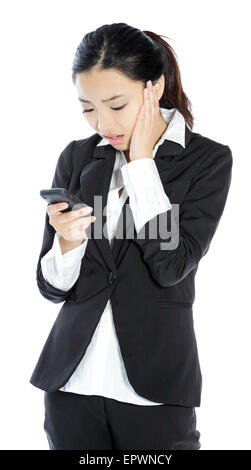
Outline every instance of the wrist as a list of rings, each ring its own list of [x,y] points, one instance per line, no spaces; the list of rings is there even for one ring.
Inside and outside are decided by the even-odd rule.
[[[63,254],[79,246],[85,241],[86,241],[86,238],[83,238],[83,239],[76,242],[69,241],[65,239],[61,236],[59,238],[59,242],[62,254]]]

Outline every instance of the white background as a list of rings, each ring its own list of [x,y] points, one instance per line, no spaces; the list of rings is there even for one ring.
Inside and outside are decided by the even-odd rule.
[[[86,123],[77,100],[77,92],[71,80],[71,68],[76,48],[85,34],[106,23],[125,22],[132,26],[167,36],[177,56],[184,90],[191,102],[195,121],[193,131],[229,146],[233,154],[233,171],[232,182],[225,210],[209,251],[201,262],[196,277],[196,299],[194,305],[194,324],[203,379],[201,406],[196,408],[197,428],[201,434],[201,449],[251,449],[250,422],[251,417],[250,390],[250,214],[250,40],[250,17],[248,13],[249,1],[188,1],[128,2],[108,1],[104,2],[64,1],[9,1],[1,2],[0,20],[1,74],[0,100],[1,108],[1,288],[1,436],[0,445],[2,449],[49,449],[43,426],[44,414],[43,391],[30,384],[29,379],[51,328],[62,305],[53,304],[40,295],[36,283],[36,267],[42,241],[46,204],[39,194],[40,189],[50,187],[59,154],[70,141],[87,137],[94,132]]]

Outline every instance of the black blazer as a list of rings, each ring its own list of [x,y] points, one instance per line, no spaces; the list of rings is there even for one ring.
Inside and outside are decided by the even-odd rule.
[[[46,211],[42,246],[37,265],[36,277],[39,290],[44,297],[54,303],[63,303],[42,350],[30,380],[31,384],[45,391],[56,391],[66,383],[83,357],[109,298],[111,299],[115,327],[129,381],[138,394],[152,401],[169,404],[200,407],[202,378],[193,323],[193,303],[195,299],[195,287],[194,280],[200,259],[206,254],[224,209],[231,181],[232,165],[232,154],[230,148],[192,131],[186,125],[184,149],[180,144],[166,140],[160,145],[154,159],[166,193],[173,204],[179,204],[179,238],[175,250],[160,250],[161,238],[153,239],[149,234],[149,220],[145,225],[145,239],[137,237],[135,227],[133,237],[115,238],[112,249],[106,236],[95,239],[93,232],[96,221],[88,227],[92,236],[88,241],[79,276],[75,284],[66,292],[54,287],[43,278],[40,260],[52,247],[55,230],[49,223],[49,217]],[[87,138],[70,142],[59,156],[53,180],[52,187],[66,188],[94,209],[94,195],[102,195],[102,208],[105,209],[115,158],[116,150],[110,145],[96,147],[102,138],[97,133]],[[127,199],[120,217],[125,217],[125,209],[129,199]],[[106,219],[104,210],[102,217],[104,227]]]

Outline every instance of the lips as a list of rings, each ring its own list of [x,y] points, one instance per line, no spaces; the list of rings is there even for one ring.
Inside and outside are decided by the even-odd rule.
[[[110,138],[108,137],[107,139],[110,145],[112,145],[117,146],[122,144],[123,140],[123,136],[124,138],[123,134],[122,136],[114,138]]]
[[[106,135],[103,137],[108,138],[113,138],[117,137],[118,138],[124,136],[122,135],[108,135],[110,136]]]

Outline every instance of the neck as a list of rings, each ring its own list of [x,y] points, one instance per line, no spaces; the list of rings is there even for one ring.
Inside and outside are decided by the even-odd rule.
[[[160,119],[159,126],[159,130],[157,139],[154,145],[155,146],[161,138],[164,133],[166,130],[168,126],[168,124],[165,120],[162,115],[162,113],[159,114],[161,114]]]

